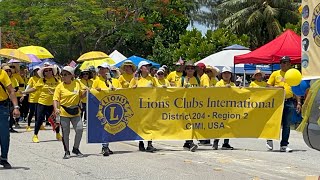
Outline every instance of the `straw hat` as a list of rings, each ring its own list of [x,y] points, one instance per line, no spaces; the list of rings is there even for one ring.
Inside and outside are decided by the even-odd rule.
[[[219,69],[213,66],[209,65],[208,66],[207,64],[206,69],[212,71],[213,74],[218,75],[220,71]]]
[[[57,76],[57,68],[53,66],[48,66],[40,68],[40,70],[38,70],[38,74],[40,78],[44,78],[44,70],[47,69],[52,69],[54,77],[56,74]]]
[[[136,67],[137,68],[133,63],[131,60],[125,60],[127,61],[123,61],[125,62],[121,65],[120,70],[124,71],[124,66],[131,66],[133,69],[133,71],[136,71]]]
[[[2,70],[5,70],[3,71],[7,70],[11,70],[11,69],[8,65],[4,65],[3,67],[2,65]]]
[[[261,74],[263,78],[265,75],[260,69],[257,69],[253,75],[254,78],[257,74]]]
[[[189,61],[185,63],[185,67],[190,66],[195,67],[194,63],[191,61]]]

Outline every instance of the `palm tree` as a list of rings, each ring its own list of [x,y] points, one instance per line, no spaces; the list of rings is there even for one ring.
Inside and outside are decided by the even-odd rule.
[[[253,47],[258,47],[273,39],[278,35],[282,33],[284,29],[282,28],[288,23],[296,24],[300,21],[300,16],[298,12],[298,7],[300,6],[301,0],[225,0],[216,7],[220,10],[225,18],[221,20],[221,26],[223,26],[237,34],[246,34],[250,35],[251,39],[251,43]]]

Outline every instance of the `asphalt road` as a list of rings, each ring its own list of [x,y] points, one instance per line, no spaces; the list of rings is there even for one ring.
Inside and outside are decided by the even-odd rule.
[[[255,139],[231,139],[230,143],[236,148],[232,151],[220,150],[213,150],[208,146],[200,146],[197,152],[189,152],[182,149],[183,141],[164,141],[154,142],[154,146],[160,150],[154,153],[138,152],[138,142],[125,142],[111,143],[110,148],[116,153],[107,157],[103,157],[101,153],[101,145],[97,144],[86,144],[86,133],[85,131],[80,148],[85,157],[79,158],[72,156],[72,158],[67,160],[62,159],[64,153],[62,143],[55,140],[55,134],[50,130],[40,131],[39,135],[40,143],[36,144],[31,141],[33,132],[27,132],[23,129],[19,129],[19,133],[15,134],[11,134],[11,144],[10,148],[9,161],[12,165],[14,169],[8,170],[0,168],[0,179],[42,179],[67,179],[69,180],[78,179],[164,179],[168,180],[175,179],[199,179],[203,180],[208,179],[235,179],[239,180],[244,179],[268,179],[272,180],[281,179],[306,179],[307,176],[311,177],[320,175],[320,151],[313,150],[307,147],[304,143],[301,135],[295,131],[291,131],[290,146],[295,151],[291,153],[279,153],[279,142],[275,142],[275,150],[271,152],[266,150],[265,145],[265,140]],[[74,133],[72,130],[70,145],[72,149]]]

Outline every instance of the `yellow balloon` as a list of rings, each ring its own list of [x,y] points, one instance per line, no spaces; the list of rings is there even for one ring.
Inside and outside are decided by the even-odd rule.
[[[295,86],[299,85],[302,79],[302,75],[301,75],[300,71],[299,71],[296,69],[289,69],[285,74],[284,78],[286,83],[290,86]]]

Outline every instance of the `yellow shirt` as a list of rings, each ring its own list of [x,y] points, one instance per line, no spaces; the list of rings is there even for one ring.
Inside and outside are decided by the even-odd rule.
[[[172,72],[167,76],[167,80],[171,83],[175,83],[176,87],[180,86],[178,85],[181,84],[180,80],[182,76],[182,72],[172,71],[174,72]]]
[[[12,84],[12,87],[16,90],[17,87],[19,87],[19,83],[17,79],[12,76],[11,75],[10,80]],[[17,91],[16,94],[17,96]]]
[[[210,85],[210,79],[207,74],[204,73],[201,77],[200,80],[200,86],[205,87],[203,86],[209,87]]]
[[[261,87],[266,87],[267,86],[267,82],[263,81],[260,82],[256,80],[254,81],[252,81],[249,86],[250,87],[258,88]]]
[[[5,70],[0,69],[0,82],[3,84],[4,88],[6,88],[10,85],[12,84],[10,79],[8,75]],[[6,89],[4,89],[1,87],[0,88],[0,101],[4,101],[8,99],[8,95]]]
[[[181,79],[178,85],[178,87],[186,87],[186,86],[189,87],[200,87],[201,83],[200,81],[200,84],[199,84],[196,78],[197,77],[192,76],[194,77],[188,78],[189,77],[184,77],[184,81],[183,86],[182,85]]]
[[[284,75],[285,77],[285,72],[284,72],[280,70],[273,72],[269,78],[268,82],[266,83],[272,86],[279,87],[284,87],[285,93],[285,97],[286,99],[291,98],[293,97],[293,93],[291,87],[286,83],[285,82]]]
[[[153,87],[157,86],[157,85],[153,76],[152,78],[149,74],[147,77],[143,78],[144,77],[139,77],[139,78],[137,81],[134,77],[131,81],[129,87],[130,88],[134,87],[136,84],[138,88],[139,87]]]
[[[40,91],[36,91],[34,92],[29,94],[29,103],[38,103],[38,100],[40,95]],[[28,82],[28,84],[31,88],[35,87],[36,84],[40,78],[36,76],[34,76],[30,78]]]
[[[170,84],[168,80],[166,79],[158,80],[160,79],[155,78],[156,85],[157,87],[161,87],[165,85],[166,87],[170,87]]]
[[[91,79],[87,80],[83,79],[80,79],[79,81],[84,87],[91,88],[93,84],[93,81]],[[81,101],[82,103],[86,103],[87,101],[87,97],[84,97]]]
[[[209,87],[216,86],[217,82],[218,82],[216,78],[211,78],[209,82]]]
[[[20,91],[24,91],[25,89],[25,84],[26,84],[24,80],[21,76],[20,74],[16,73],[12,74],[12,76],[17,80],[19,89]],[[17,92],[16,95],[17,97],[21,97],[23,96],[22,94]]]
[[[39,91],[39,96],[38,103],[44,105],[48,106],[52,106],[53,104],[53,94],[56,88],[60,82],[53,77],[45,80],[47,81],[44,84],[44,79],[42,78],[39,79],[34,88],[38,91]]]
[[[77,115],[71,115],[67,113],[61,105],[65,106],[66,107],[74,107],[79,105],[80,101],[81,94],[81,90],[83,90],[86,88],[77,80],[73,80],[70,84],[66,84],[63,82],[59,84],[56,88],[54,93],[53,98],[54,101],[58,101],[60,105],[60,116],[65,117],[76,117],[80,115],[80,109],[79,112]]]
[[[96,78],[97,79],[93,81],[92,89],[93,88],[98,88],[105,89],[109,89],[110,85],[113,84],[111,85],[115,88],[122,88],[122,87],[118,79],[113,78],[111,79],[112,83],[108,80],[108,82],[107,80],[108,86],[106,84],[106,79],[102,78],[104,77],[98,76],[100,77]]]
[[[129,88],[130,83],[134,76],[133,74],[129,74],[125,73],[121,75],[118,79],[120,82],[123,88]]]
[[[222,78],[219,82],[217,82],[215,86],[218,87],[227,87],[225,86],[229,83],[225,82]],[[232,82],[230,82],[230,86],[237,86]]]

